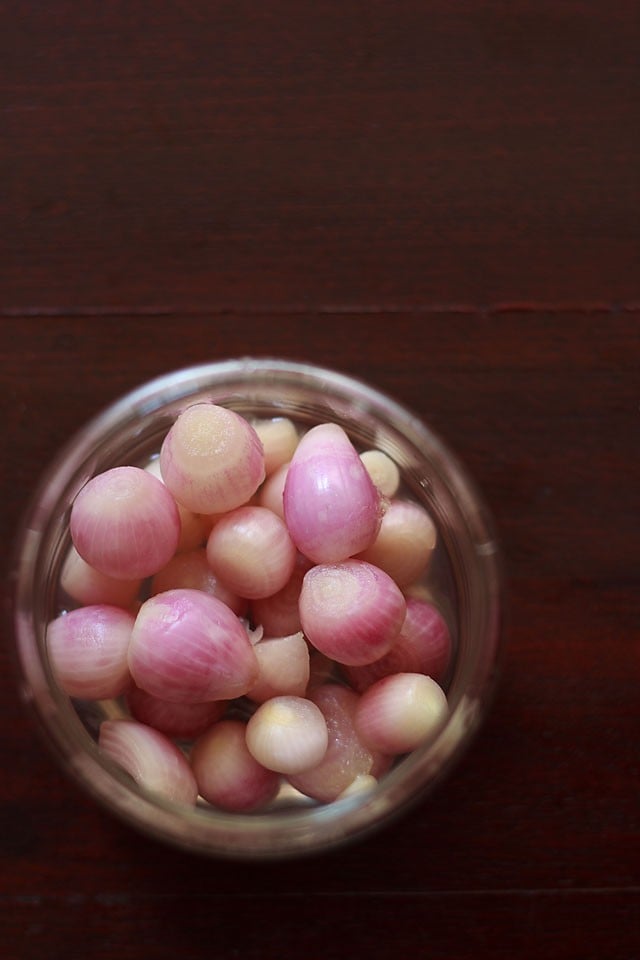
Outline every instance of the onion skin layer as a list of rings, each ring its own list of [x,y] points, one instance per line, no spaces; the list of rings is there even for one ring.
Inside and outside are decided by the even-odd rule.
[[[451,636],[447,624],[439,610],[430,602],[415,597],[406,597],[407,613],[399,635],[390,651],[380,659],[368,665],[344,667],[344,672],[351,686],[361,693],[378,680],[395,673],[422,673],[438,681],[442,678],[450,661],[452,650]]]
[[[224,720],[215,724],[195,743],[191,755],[191,764],[201,795],[210,803],[228,812],[247,812],[261,808],[272,800],[278,790],[280,781],[279,775],[261,765],[252,755],[246,746],[246,725],[239,720]]]

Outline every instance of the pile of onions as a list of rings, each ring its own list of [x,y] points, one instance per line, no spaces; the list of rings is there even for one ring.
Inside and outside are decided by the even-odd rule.
[[[447,717],[447,700],[442,685],[452,655],[450,630],[435,603],[421,598],[414,588],[425,585],[437,541],[435,524],[421,504],[399,494],[401,480],[397,465],[381,450],[357,451],[341,426],[325,422],[301,433],[292,421],[281,417],[252,423],[226,407],[203,401],[185,409],[166,435],[160,451],[147,464],[118,466],[92,478],[75,498],[70,517],[71,546],[61,574],[61,612],[47,627],[48,653],[59,684],[73,699],[117,701],[122,710],[101,724],[98,746],[142,788],[181,804],[205,803],[224,810],[247,813],[271,804],[283,785],[321,803],[331,803],[358,790],[372,789],[395,759],[433,738]]]

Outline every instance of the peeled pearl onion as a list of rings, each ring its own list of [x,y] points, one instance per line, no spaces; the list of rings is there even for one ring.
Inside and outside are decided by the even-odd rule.
[[[119,696],[126,688],[130,681],[127,659],[127,652],[135,620],[132,614],[118,607],[101,604],[82,607],[60,616],[48,625],[46,639],[49,656],[58,682],[70,696],[87,699],[106,699]]]
[[[355,715],[355,726],[363,741],[372,748],[389,755],[396,755],[409,752],[424,742],[440,727],[449,711],[445,694],[435,681],[421,674],[411,673],[402,673],[386,677],[373,684],[360,698]]]
[[[359,560],[349,560],[342,563],[318,565],[309,570],[304,579],[299,604],[302,627],[310,643],[327,656],[342,664],[359,665],[373,662],[388,652],[399,634],[406,612],[406,601],[399,589],[387,574],[372,565]]]
[[[393,497],[397,492],[400,481],[399,469],[393,460],[382,451],[375,449],[363,452],[360,456],[374,484],[385,497]]]
[[[105,721],[101,724],[98,741],[100,750],[126,771],[140,787],[158,794],[176,803],[191,805],[195,804],[198,792],[195,778],[187,761],[179,749],[162,733],[134,720],[120,719]]]
[[[266,508],[255,506],[244,506],[230,512],[218,520],[211,531],[207,544],[207,561],[214,572],[228,588],[240,596],[252,599],[270,596],[283,588],[292,575],[296,561],[297,551],[282,520]]]
[[[235,812],[246,812],[263,806],[275,796],[279,786],[279,775],[263,766],[251,755],[246,743],[246,726],[241,721],[228,720],[217,723],[195,743],[191,756],[191,765],[201,794],[207,801],[225,810]]]
[[[301,553],[317,563],[342,561],[367,548],[374,540],[380,524],[381,503],[379,493],[372,482],[361,460],[343,429],[335,424],[325,423],[312,428],[301,439],[289,465],[284,488],[284,510],[286,523],[291,537]]]
[[[309,679],[310,667],[309,650],[301,631],[290,636],[263,639],[253,647],[259,666],[258,679],[246,694],[253,702],[262,703],[276,695],[285,695],[304,696]]]
[[[268,420],[254,421],[253,426],[263,446],[265,467],[265,471],[267,478],[279,468],[290,460],[298,444],[299,438],[297,430],[292,421],[287,418],[278,417]]]
[[[410,501],[394,500],[388,505],[383,517],[377,537],[369,547],[358,554],[358,558],[380,567],[401,587],[409,586],[420,576],[424,574],[436,544],[436,528],[428,513],[419,505]]]
[[[176,550],[180,532],[180,522],[176,503],[167,488],[149,473],[139,468],[123,466],[114,468],[92,478],[77,495],[71,509],[70,530],[73,543],[81,557],[94,568],[116,579],[131,580],[151,576],[167,563]]]
[[[192,703],[234,698],[244,694],[256,679],[258,668],[254,651],[241,622],[223,602],[198,590],[176,589],[152,596],[142,605],[135,622],[128,653],[130,671],[137,685],[157,697],[174,702]]]
[[[160,460],[162,475],[167,486],[178,502],[196,513],[207,514],[221,513],[234,509],[247,501],[257,489],[264,478],[264,459],[261,443],[255,431],[245,419],[233,411],[211,403],[197,403],[183,411],[170,429],[161,447]]]
[[[101,572],[90,566],[78,553],[72,545],[63,566],[60,578],[60,587],[74,600],[84,605],[105,604],[126,608],[132,605],[139,593],[142,582],[139,578],[131,581],[116,579]]]
[[[309,700],[294,696],[278,696],[270,699],[259,707],[248,722],[246,735],[248,748],[256,760],[268,769],[285,774],[295,774],[314,767],[322,758],[327,750],[328,736],[326,723],[320,709]]]
[[[354,716],[359,697],[346,687],[336,684],[327,684],[316,689],[311,696],[312,701],[318,706],[324,716],[328,731],[328,749],[318,765],[307,771],[290,777],[289,782],[304,794],[324,803],[332,802],[361,774],[370,774],[374,764],[374,753],[362,742],[355,729]]]

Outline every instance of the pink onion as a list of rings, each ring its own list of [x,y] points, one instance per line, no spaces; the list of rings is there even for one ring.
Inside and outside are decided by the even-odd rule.
[[[257,677],[258,669],[256,658],[242,623],[222,601],[199,591],[188,589],[176,589],[153,596],[142,605],[135,622],[129,649],[129,669],[138,686],[157,697],[174,702],[191,703],[233,698],[245,694]]]
[[[237,615],[243,615],[247,608],[247,601],[240,597],[221,582],[208,564],[205,547],[177,554],[154,577],[151,584],[151,595],[174,589],[185,588],[198,590],[211,595],[222,601]]]
[[[140,591],[142,580],[138,579],[127,581],[110,577],[90,566],[78,553],[72,545],[60,573],[60,587],[74,600],[85,605],[96,604],[106,604],[127,608],[132,606]]]
[[[180,804],[194,805],[198,794],[196,782],[188,762],[177,746],[161,733],[134,720],[120,719],[103,721],[99,734],[99,746],[102,752],[125,770],[141,788],[160,794],[167,799]]]
[[[135,719],[158,730],[170,738],[189,739],[201,734],[223,715],[228,704],[225,700],[212,701],[201,703],[175,703],[158,698],[134,685],[127,693],[126,699],[130,712]]]
[[[370,774],[374,766],[375,758],[373,753],[360,739],[355,729],[354,718],[359,696],[342,685],[328,684],[317,688],[310,698],[319,708],[324,716],[328,731],[328,748],[320,763],[308,771],[289,777],[289,782],[301,792],[321,802],[332,802],[361,774]]]
[[[407,610],[405,619],[397,639],[390,651],[380,659],[368,665],[345,667],[345,673],[350,683],[356,690],[361,692],[381,678],[396,673],[422,673],[440,681],[451,658],[451,636],[446,622],[441,614],[433,604],[417,598],[407,597],[406,602]]]
[[[191,754],[191,763],[200,793],[207,801],[224,810],[235,812],[246,812],[258,809],[273,799],[279,787],[279,774],[262,766],[251,754],[246,744],[245,723],[235,720],[226,720],[217,723],[196,742]]]
[[[103,605],[90,605],[72,611],[59,617],[50,623],[47,629],[47,647],[57,680],[70,696],[87,699],[107,699],[121,695],[130,682],[127,655],[135,619],[132,614],[115,606]]]
[[[207,544],[207,560],[213,571],[229,589],[240,596],[251,599],[269,596],[282,589],[291,576],[295,565],[297,552],[283,521],[269,510],[259,506],[244,506],[230,512],[218,520],[211,531]]]
[[[263,625],[266,637],[276,637],[290,635],[300,630],[301,626],[299,610],[299,598],[304,577],[313,564],[301,554],[297,554],[296,563],[290,579],[280,591],[268,597],[260,599],[254,599],[251,603],[251,609],[254,622]]]
[[[434,734],[444,722],[448,711],[446,695],[436,682],[423,674],[409,673],[400,673],[385,677],[374,684],[360,697],[355,714],[355,726],[363,741],[372,748],[389,755],[403,754],[416,748]]]
[[[305,576],[299,602],[300,615],[303,629],[308,641],[324,654],[343,664],[356,665],[371,663],[388,652],[398,636],[406,613],[406,602],[400,590],[389,576],[374,566],[359,560],[349,560],[344,562],[314,566]]]
[[[92,478],[78,494],[72,506],[70,521],[70,529],[73,542],[80,556],[95,569],[116,579],[131,580],[152,575],[164,566],[175,552],[180,534],[180,523],[177,506],[169,491],[162,483],[146,471],[136,467],[123,466],[114,468]]]
[[[284,489],[284,510],[286,523],[293,541],[301,552],[317,563],[339,562],[364,550],[374,541],[380,524],[381,505],[380,496],[355,449],[343,429],[333,423],[317,425],[302,437],[289,466]]]
[[[162,475],[167,486],[179,503],[196,513],[211,514],[226,512],[244,504],[257,489],[264,478],[264,459],[261,443],[255,431],[245,419],[233,411],[211,403],[199,403],[187,408],[178,418],[169,431],[161,447],[160,460]]]

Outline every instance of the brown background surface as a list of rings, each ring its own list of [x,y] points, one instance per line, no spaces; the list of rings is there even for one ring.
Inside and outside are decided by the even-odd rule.
[[[339,852],[288,863],[250,865],[201,860],[141,838],[95,807],[55,768],[17,700],[6,623],[0,655],[0,921],[3,958],[213,958],[363,957],[636,959],[640,954],[640,604],[638,599],[640,527],[640,19],[636,2],[417,2],[216,2],[0,2],[0,396],[3,434],[1,536],[7,555],[18,518],[41,470],[62,442],[107,403],[147,378],[189,363],[248,354],[306,359],[366,378],[428,419],[467,463],[495,513],[509,574],[510,623],[503,681],[488,721],[462,764],[438,793],[374,837]]]

